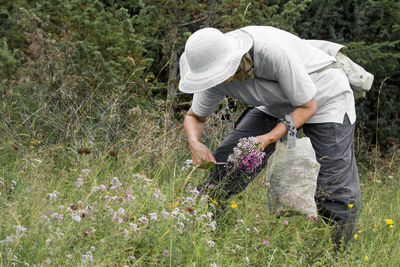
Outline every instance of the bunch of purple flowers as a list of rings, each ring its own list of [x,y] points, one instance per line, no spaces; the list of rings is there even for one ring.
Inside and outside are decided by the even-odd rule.
[[[244,168],[248,174],[254,172],[256,167],[260,165],[265,155],[259,142],[255,137],[249,137],[247,138],[240,138],[238,145],[234,149],[233,154],[229,155],[228,162],[233,163],[236,168]]]

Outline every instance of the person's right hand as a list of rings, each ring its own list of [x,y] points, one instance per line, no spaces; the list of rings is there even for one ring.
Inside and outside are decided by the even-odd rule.
[[[209,168],[209,164],[206,163],[212,162],[216,165],[216,160],[207,146],[199,142],[195,142],[197,143],[190,144],[190,148],[192,155],[192,161],[193,165],[200,165],[200,168]]]

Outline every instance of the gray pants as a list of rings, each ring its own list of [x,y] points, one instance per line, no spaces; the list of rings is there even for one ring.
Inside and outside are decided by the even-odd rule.
[[[332,236],[337,245],[343,235],[346,243],[351,239],[354,233],[356,219],[361,207],[361,194],[358,173],[355,158],[353,138],[355,125],[351,124],[346,113],[342,124],[336,123],[322,123],[304,124],[302,128],[305,135],[309,137],[316,153],[317,160],[321,165],[317,183],[315,198],[320,216],[337,223]],[[199,185],[197,189],[205,191],[212,197],[224,201],[232,195],[243,191],[262,169],[275,148],[275,144],[270,144],[264,151],[266,155],[261,166],[251,176],[241,171],[235,171],[230,164],[222,166],[210,172],[208,179]],[[249,108],[244,112],[236,123],[234,128],[212,154],[218,162],[227,162],[228,155],[232,153],[240,138],[265,134],[274,128],[279,120],[255,108]],[[354,205],[350,209],[349,204]]]

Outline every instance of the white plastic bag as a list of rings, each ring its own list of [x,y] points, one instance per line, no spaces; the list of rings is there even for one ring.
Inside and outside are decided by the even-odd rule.
[[[289,136],[289,134],[286,142],[277,141],[275,150],[268,160],[267,169],[267,181],[270,185],[267,192],[267,206],[271,212],[278,212],[282,215],[290,216],[291,215],[303,215],[315,218],[317,215],[316,206],[314,198],[320,165],[316,160],[315,152],[313,149],[310,139],[307,137],[296,139],[296,136]]]

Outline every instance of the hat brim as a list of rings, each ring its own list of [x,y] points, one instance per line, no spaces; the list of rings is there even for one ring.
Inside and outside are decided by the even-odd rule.
[[[231,46],[228,56],[226,56],[225,60],[221,62],[217,65],[200,73],[195,73],[190,70],[186,57],[185,51],[181,56],[180,61],[180,74],[179,91],[186,93],[195,93],[203,91],[215,86],[225,81],[233,75],[236,71],[244,54],[249,51],[253,44],[253,40],[250,35],[242,30],[237,30],[226,33],[225,37],[230,39],[229,43]]]

